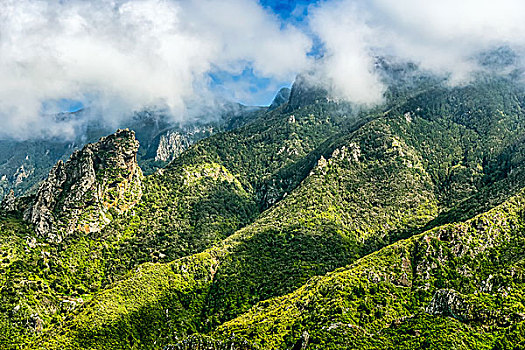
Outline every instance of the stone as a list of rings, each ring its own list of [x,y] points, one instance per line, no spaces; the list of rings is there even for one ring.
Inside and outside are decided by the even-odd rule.
[[[466,320],[468,317],[468,305],[464,301],[460,294],[454,290],[450,289],[441,289],[436,291],[432,299],[426,308],[426,312],[432,315],[439,315],[452,317],[462,321]]]
[[[75,152],[66,163],[59,161],[50,172],[47,179],[40,184],[38,191],[34,200],[24,212],[24,219],[34,224],[37,235],[59,242],[65,236],[77,231],[88,233],[101,230],[105,225],[111,221],[112,216],[124,213],[136,204],[142,195],[142,173],[137,163],[136,157],[139,145],[133,132],[125,129],[108,136]]]
[[[16,211],[17,207],[16,202],[16,198],[13,190],[10,190],[8,194],[2,201],[0,205],[0,208],[4,211],[8,212],[12,212]]]

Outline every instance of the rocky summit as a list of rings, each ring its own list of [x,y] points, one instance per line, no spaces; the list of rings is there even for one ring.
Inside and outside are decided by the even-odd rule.
[[[75,231],[87,233],[100,230],[112,220],[114,216],[127,211],[137,203],[142,194],[141,180],[142,174],[136,158],[139,145],[132,130],[119,130],[114,134],[101,138],[98,142],[87,145],[80,150],[76,151],[66,163],[59,161],[50,172],[47,179],[42,182],[33,200],[23,214],[25,220],[35,225],[35,231],[37,235],[56,241],[61,241],[63,237]],[[6,210],[12,205],[12,198],[7,197],[5,204]]]

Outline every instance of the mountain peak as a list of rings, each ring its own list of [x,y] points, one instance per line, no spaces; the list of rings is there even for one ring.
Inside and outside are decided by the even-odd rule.
[[[287,110],[288,112],[304,106],[317,103],[321,101],[326,101],[328,97],[328,92],[326,88],[322,86],[322,83],[318,82],[312,74],[299,74],[296,78],[291,90]]]
[[[74,153],[66,163],[59,161],[50,172],[48,178],[41,183],[33,202],[24,213],[24,218],[35,225],[36,233],[58,242],[65,236],[75,231],[81,231],[86,233],[98,231],[111,221],[113,216],[123,213],[136,204],[142,195],[141,184],[142,173],[137,163],[136,156],[139,144],[133,131],[123,129],[101,139],[95,143],[89,144]]]
[[[291,92],[291,89],[287,87],[282,87],[278,92],[274,98],[274,99],[269,107],[269,110],[273,110],[279,107],[289,101],[290,96]]]

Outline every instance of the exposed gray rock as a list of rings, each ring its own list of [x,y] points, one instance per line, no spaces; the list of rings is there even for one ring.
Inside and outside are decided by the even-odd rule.
[[[191,140],[187,134],[184,135],[176,131],[172,132],[169,132],[165,135],[161,135],[155,158],[156,161],[163,161],[168,162],[172,160],[179,155],[192,144]]]
[[[160,137],[155,156],[155,161],[169,162],[177,157],[190,146],[194,143],[214,133],[215,129],[209,125],[200,127],[196,126],[178,130],[174,129],[168,131]]]
[[[0,205],[1,209],[7,212],[12,212],[16,211],[17,208],[16,203],[16,198],[13,190],[10,190],[8,194],[2,201]]]
[[[17,186],[19,185],[26,179],[31,175],[32,171],[29,171],[25,169],[24,165],[21,165],[16,171],[14,175],[13,174],[14,180],[14,185]],[[28,160],[28,158],[25,159]]]
[[[55,209],[57,201],[62,191],[66,176],[63,162],[59,161],[52,169],[49,174],[48,179],[42,182],[34,202],[24,213],[24,219],[34,224],[35,224],[35,230],[38,234],[43,235],[47,234],[50,235],[53,228],[54,220],[53,210]]]
[[[32,202],[35,196],[17,197],[15,195],[14,190],[10,190],[7,196],[5,197],[0,204],[0,210],[9,213],[20,213],[25,211],[29,206]]]
[[[455,318],[459,320],[466,320],[468,317],[468,305],[464,301],[460,294],[455,291],[451,289],[441,289],[436,291],[432,299],[426,308],[426,312],[430,314],[435,315],[449,316]]]
[[[76,151],[66,163],[59,161],[50,172],[48,178],[41,183],[34,200],[24,213],[24,219],[34,224],[37,234],[55,241],[59,241],[65,236],[74,231],[91,232],[98,231],[111,221],[112,217],[126,211],[137,203],[142,194],[141,183],[142,173],[136,161],[136,156],[139,145],[135,138],[134,132],[127,130],[118,130],[115,134],[102,138],[98,142],[86,145],[83,149]]]

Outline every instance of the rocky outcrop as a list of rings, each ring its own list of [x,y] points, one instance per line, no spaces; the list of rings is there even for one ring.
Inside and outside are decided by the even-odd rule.
[[[66,163],[59,161],[50,172],[48,178],[41,183],[34,201],[24,213],[24,219],[34,224],[37,234],[55,241],[59,241],[65,236],[75,231],[79,231],[88,233],[100,230],[111,221],[114,215],[118,215],[128,210],[136,204],[142,195],[141,184],[142,173],[136,161],[136,156],[139,144],[133,131],[125,129],[103,138],[95,143],[86,145],[83,149],[76,151]]]
[[[189,136],[176,131],[170,131],[160,137],[159,144],[156,152],[155,161],[161,161],[168,162],[172,160],[179,155],[193,143]]]
[[[10,190],[8,194],[5,196],[0,204],[0,211],[7,213],[16,215],[24,212],[33,202],[34,196],[30,196],[18,197],[15,196],[14,190]]]
[[[19,185],[32,174],[32,171],[27,171],[29,170],[25,169],[24,165],[21,165],[16,171],[14,175],[13,176],[13,181],[15,186],[17,186]]]
[[[180,155],[183,152],[194,143],[211,135],[217,131],[212,125],[205,125],[203,126],[191,126],[184,128],[175,128],[166,132],[159,137],[154,161],[170,162]]]
[[[16,211],[17,207],[17,203],[15,195],[13,190],[10,190],[7,196],[6,195],[2,201],[0,206],[2,210],[8,212],[12,212]]]
[[[426,308],[426,312],[433,315],[439,315],[451,317],[455,318],[461,321],[467,320],[468,316],[468,305],[464,301],[460,294],[455,291],[451,289],[441,289],[436,291],[432,299]]]

